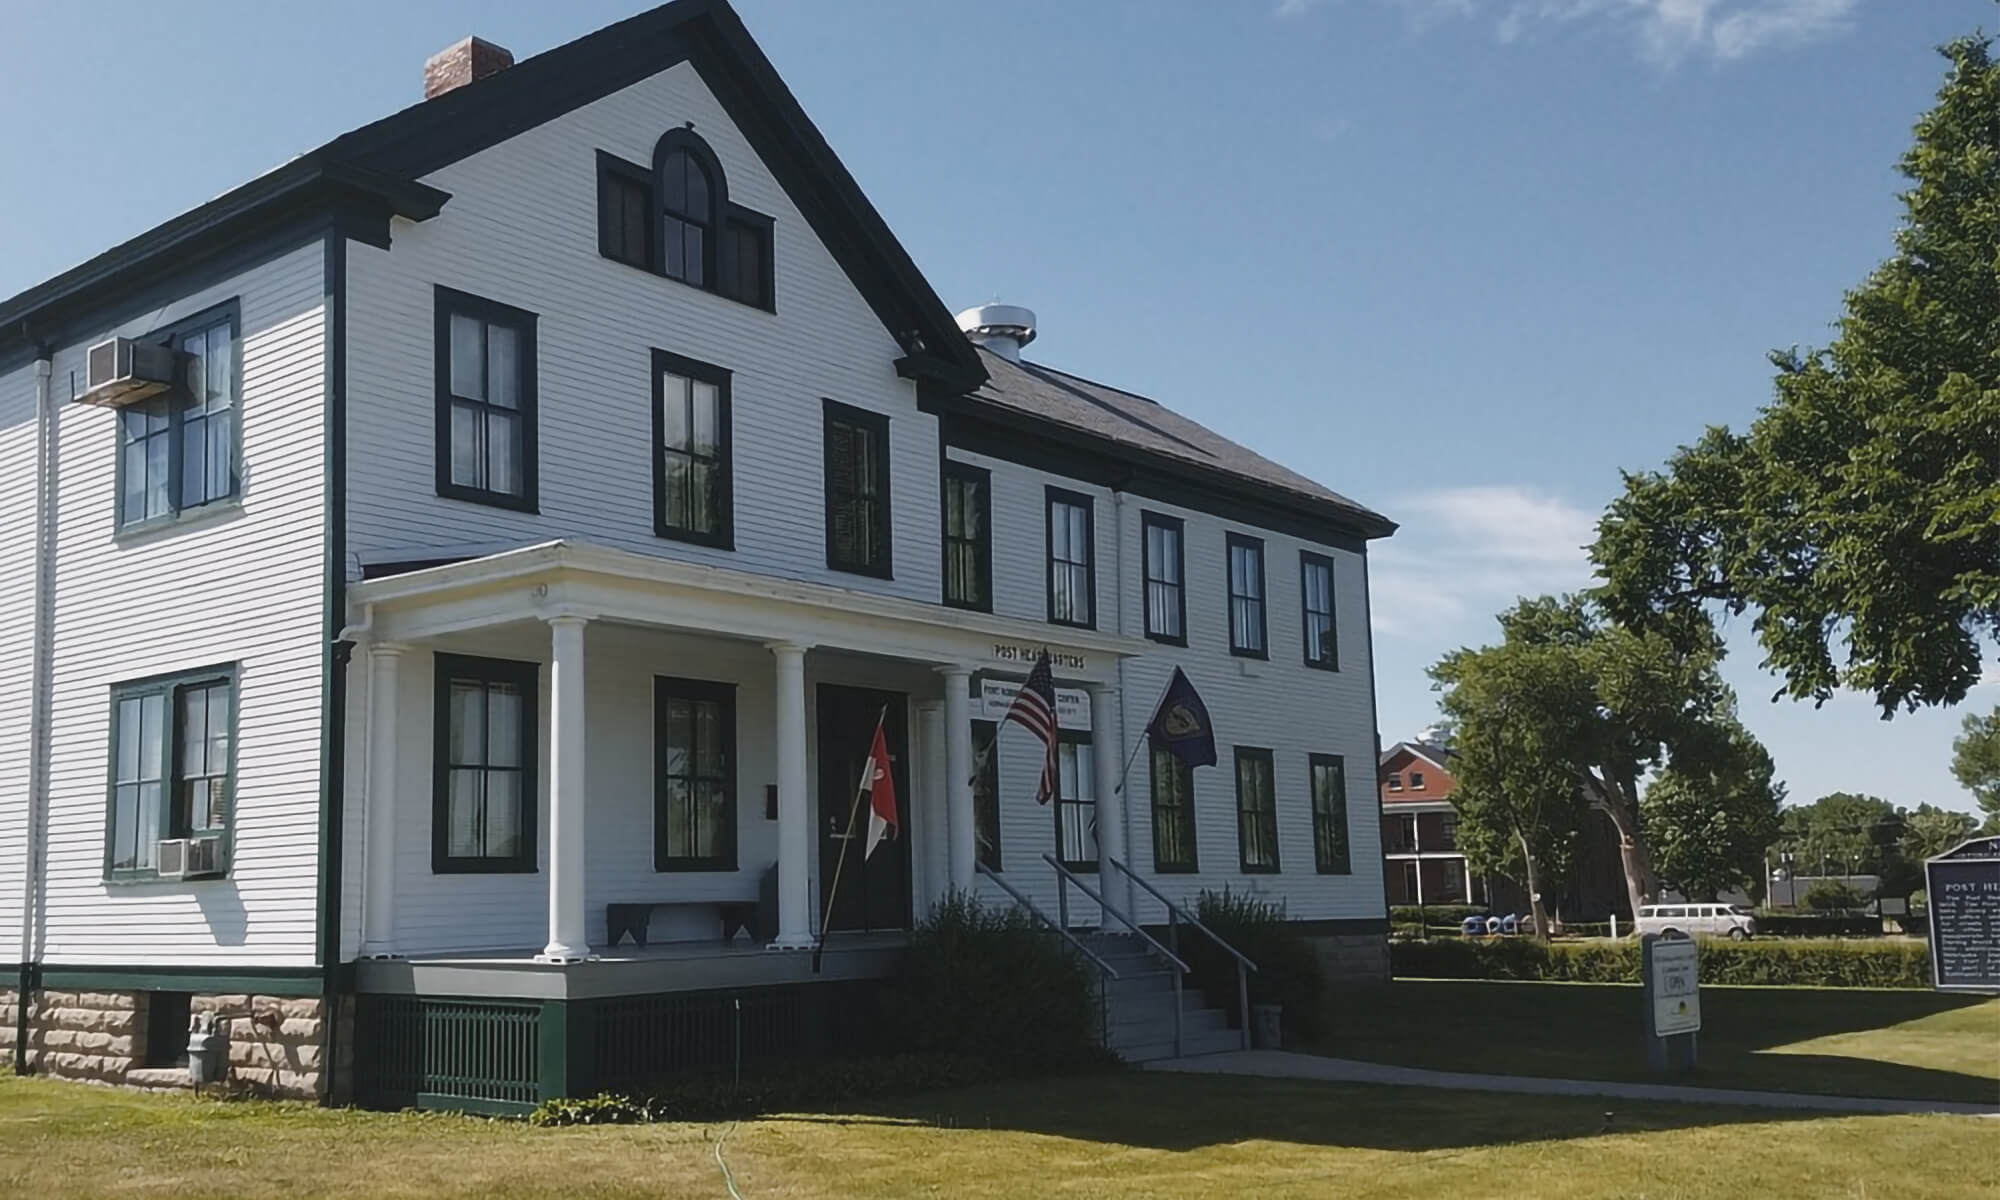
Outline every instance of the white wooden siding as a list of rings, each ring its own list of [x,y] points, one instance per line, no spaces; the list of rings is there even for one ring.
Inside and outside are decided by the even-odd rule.
[[[936,424],[916,409],[914,386],[894,375],[897,346],[689,64],[682,64],[439,171],[425,180],[454,194],[441,216],[418,226],[398,221],[391,251],[353,246],[349,266],[349,549],[357,555],[410,555],[572,537],[667,556],[929,600],[938,596]],[[662,132],[691,121],[722,161],[731,200],[775,217],[775,315],[605,259],[597,253],[596,151],[647,164]],[[441,284],[539,314],[539,516],[435,496],[433,286]],[[732,370],[735,551],[720,551],[657,538],[652,523],[651,350],[656,347]],[[894,580],[827,571],[824,564],[822,397],[890,415]]]
[[[1124,669],[1121,741],[1126,754],[1144,738],[1143,730],[1176,665],[1187,671],[1216,723],[1218,764],[1195,771],[1198,874],[1154,874],[1148,760],[1141,752],[1125,785],[1127,862],[1179,902],[1224,886],[1285,902],[1292,919],[1379,919],[1385,916],[1377,813],[1365,582],[1361,555],[1126,494],[953,448],[951,458],[988,468],[992,473],[994,604],[997,614],[1045,619],[1047,602],[1046,487],[1053,485],[1093,496],[1099,628],[1142,638],[1144,626],[1141,568],[1143,511],[1183,519],[1188,648],[1154,644]],[[1032,804],[1038,760],[1034,740],[1013,733],[1001,743],[1002,847],[1006,877],[1044,906],[1055,903],[1052,874],[1040,855],[1055,852],[1054,816]],[[1236,745],[1272,750],[1281,872],[1245,875],[1240,869],[1233,754]],[[1235,658],[1229,651],[1225,536],[1233,531],[1264,539],[1268,661]],[[1345,761],[1351,875],[1320,875],[1315,868],[1308,755],[1339,754]],[[1333,559],[1340,671],[1331,673],[1304,666],[1300,550],[1312,550]],[[1163,915],[1150,901],[1139,908],[1147,918]]]
[[[323,597],[323,253],[317,240],[232,279],[59,351],[52,376],[60,404],[60,497],[56,575],[46,961],[53,963],[307,965],[314,957],[320,734],[320,637]],[[242,307],[241,503],[162,529],[121,537],[114,534],[116,416],[104,409],[67,403],[72,373],[81,378],[84,346],[112,333],[137,336],[234,297]],[[240,664],[233,867],[227,880],[112,885],[103,880],[111,686],[121,681],[231,661]],[[32,510],[32,381],[19,372],[0,385],[0,608],[11,616],[0,635],[0,670],[25,685],[29,587],[15,578],[31,568],[28,532]],[[0,783],[9,815],[22,806],[14,779],[25,779],[25,700],[23,685],[0,698]],[[4,903],[18,903],[19,881],[12,879]]]
[[[33,364],[0,376],[0,615],[0,678],[11,682],[0,690],[0,961],[11,962],[17,958],[27,853],[30,755],[29,746],[34,550],[36,415]]]

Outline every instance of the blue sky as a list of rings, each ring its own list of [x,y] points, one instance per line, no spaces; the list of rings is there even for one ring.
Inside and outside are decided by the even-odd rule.
[[[1624,469],[1652,466],[1710,422],[1744,423],[1770,393],[1769,348],[1826,341],[1842,294],[1887,253],[1898,213],[1895,163],[1943,74],[1934,45],[1997,17],[1985,0],[1148,0],[1122,3],[740,0],[745,22],[950,307],[1000,299],[1036,308],[1044,331],[1030,356],[1152,395],[1404,522],[1372,568],[1383,737],[1412,735],[1435,714],[1423,669],[1446,649],[1490,639],[1493,614],[1515,596],[1587,584],[1581,546]],[[343,131],[416,100],[424,57],[469,32],[529,55],[639,10],[635,3],[345,2],[339,5],[82,1],[11,11],[0,111],[13,117],[0,178],[0,295],[11,295]],[[1864,698],[1774,704],[1753,643],[1738,635],[1728,673],[1796,800],[1843,788],[1970,809],[1947,767],[1962,712],[2000,703],[1990,682],[1961,710],[1879,720]]]

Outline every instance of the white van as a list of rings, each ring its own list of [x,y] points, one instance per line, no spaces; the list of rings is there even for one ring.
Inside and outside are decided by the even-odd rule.
[[[1658,934],[1671,931],[1689,935],[1726,936],[1735,940],[1746,940],[1755,934],[1755,922],[1750,910],[1744,907],[1720,904],[1691,903],[1644,906],[1640,909],[1635,927],[1636,934]]]

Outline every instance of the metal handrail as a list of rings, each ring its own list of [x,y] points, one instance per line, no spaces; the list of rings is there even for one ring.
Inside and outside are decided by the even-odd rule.
[[[1088,897],[1098,904],[1101,910],[1115,917],[1141,938],[1155,951],[1185,973],[1192,969],[1179,956],[1144,930],[1135,920],[1114,906],[1057,859],[1047,853],[1042,858],[1056,870],[1061,878],[1073,884]]]
[[[1121,977],[1116,969],[1076,938],[1066,929],[1052,920],[1027,897],[998,874],[983,864],[976,864],[976,870],[994,882],[1032,916],[1057,933],[1075,949],[1093,962],[1101,973],[1115,980]]]
[[[1255,963],[1191,914],[1186,912],[1154,886],[1131,870],[1127,865],[1108,854],[1102,858],[1166,906],[1169,918],[1169,939],[1178,950],[1178,924],[1184,920],[1236,959],[1237,965],[1241,1045],[1244,1050],[1251,1048],[1251,1011],[1249,1006],[1247,977],[1249,972],[1257,970]],[[1178,1044],[1179,1016],[1176,1020]]]

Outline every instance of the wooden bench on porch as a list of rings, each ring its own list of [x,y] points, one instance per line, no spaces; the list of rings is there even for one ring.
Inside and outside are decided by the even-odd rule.
[[[667,900],[607,903],[606,908],[607,947],[616,947],[628,933],[638,947],[647,946],[650,920],[655,909],[675,907],[716,908],[720,917],[721,941],[732,941],[738,931],[746,931],[753,940],[770,940],[777,935],[777,874],[774,866],[767,870],[761,881],[758,898],[729,900],[679,898]]]

